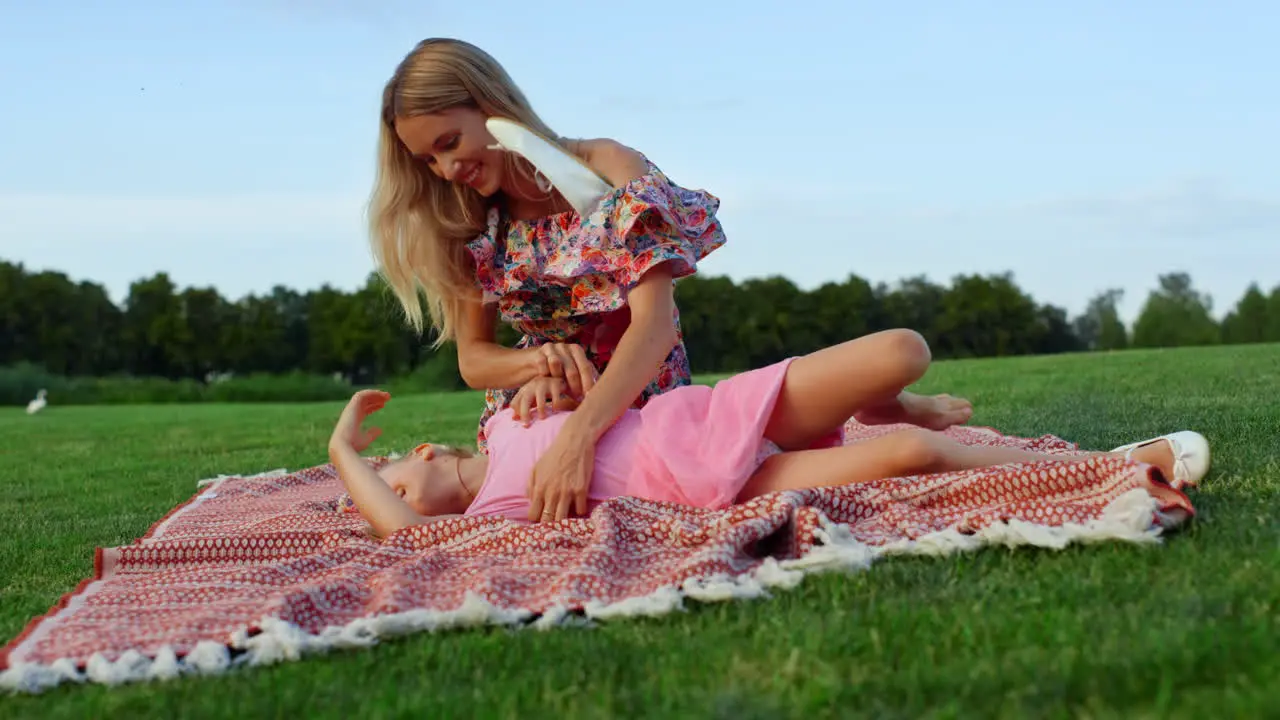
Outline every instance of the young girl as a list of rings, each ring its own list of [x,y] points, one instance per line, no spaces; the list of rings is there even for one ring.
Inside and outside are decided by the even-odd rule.
[[[917,379],[899,363],[902,347],[918,347],[918,335],[899,330],[882,332],[726,379],[714,387],[684,386],[655,397],[640,410],[630,410],[601,438],[594,457],[587,506],[581,513],[612,497],[629,496],[717,510],[774,491],[839,485],[886,478],[1017,463],[1073,460],[1093,454],[1049,455],[1016,449],[962,445],[934,430],[922,427],[842,446],[840,430],[848,417],[899,393],[903,385]],[[384,405],[390,395],[380,391],[360,391],[345,409],[330,440],[330,455],[356,507],[381,536],[408,526],[461,515],[494,515],[529,521],[552,513],[530,501],[529,486],[535,461],[577,411],[562,378],[537,378],[524,387],[514,406],[495,415],[489,422],[490,451],[487,458],[428,443],[376,473],[358,454],[378,435],[377,429],[361,430],[361,421]],[[1154,466],[1176,486],[1198,483],[1209,467],[1208,443],[1197,433],[1184,431],[1113,450]],[[926,420],[940,430],[949,418],[929,413],[904,420]],[[561,496],[554,499],[562,508],[574,498]],[[553,401],[550,414],[545,414],[548,396]]]

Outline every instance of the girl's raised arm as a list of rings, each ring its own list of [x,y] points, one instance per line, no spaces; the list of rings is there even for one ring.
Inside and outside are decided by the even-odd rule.
[[[362,429],[361,425],[366,417],[384,406],[390,395],[384,391],[372,390],[361,390],[354,395],[342,412],[331,436],[329,444],[329,456],[353,501],[364,518],[370,522],[376,534],[383,537],[409,526],[429,523],[455,516],[423,516],[414,511],[365,461],[360,454],[381,432],[378,428]]]
[[[329,456],[352,499],[364,518],[369,521],[377,535],[384,537],[406,527],[428,523],[455,516],[422,516],[415,512],[365,461],[350,445],[330,446]]]

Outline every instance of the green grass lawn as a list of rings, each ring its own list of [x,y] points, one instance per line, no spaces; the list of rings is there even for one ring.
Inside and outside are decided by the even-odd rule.
[[[468,717],[580,716],[727,717],[1169,716],[1258,717],[1280,705],[1280,530],[1272,511],[1280,497],[1280,347],[1243,347],[939,363],[920,388],[966,395],[976,402],[975,422],[1020,435],[1056,434],[1096,449],[1187,427],[1202,431],[1214,445],[1216,467],[1193,498],[1201,516],[1159,547],[1106,544],[1057,551],[992,549],[958,557],[889,559],[862,573],[817,576],[771,599],[706,605],[690,602],[686,613],[548,632],[481,629],[411,636],[368,649],[206,678],[118,687],[64,686],[37,697],[0,697],[1,717],[207,716]],[[92,571],[93,547],[126,544],[193,492],[200,477],[325,463],[325,440],[341,403],[52,408],[35,418],[11,408],[0,409],[0,515],[7,539],[0,547],[0,633],[6,642]],[[480,408],[478,394],[394,398],[380,422],[387,432],[372,451],[398,449],[426,439],[469,443]]]

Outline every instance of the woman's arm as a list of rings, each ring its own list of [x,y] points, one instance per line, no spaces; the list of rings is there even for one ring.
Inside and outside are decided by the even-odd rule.
[[[565,378],[573,392],[580,396],[591,388],[598,374],[580,345],[555,343],[521,349],[506,348],[496,342],[497,306],[480,303],[478,293],[476,297],[463,303],[456,339],[459,369],[465,383],[472,389],[487,389],[491,388],[512,389],[521,387],[534,378],[545,376]]]
[[[528,486],[529,521],[563,520],[573,510],[580,516],[586,514],[588,493],[592,475],[596,442],[633,403],[647,384],[653,379],[678,339],[673,320],[675,303],[671,267],[665,262],[653,268],[631,289],[628,299],[631,319],[606,369],[596,384],[565,422],[551,445],[535,464]]]
[[[464,381],[471,389],[505,388],[519,387],[540,374],[532,349],[515,349],[504,347],[496,342],[497,309],[495,305],[481,303],[478,292],[475,297],[462,301],[456,337],[459,371]]]
[[[593,445],[635,401],[642,391],[656,376],[662,362],[670,353],[678,340],[673,318],[675,306],[672,272],[669,263],[663,263],[649,270],[629,292],[627,302],[631,312],[630,321],[619,342],[606,369],[591,392],[580,403],[561,431]]]

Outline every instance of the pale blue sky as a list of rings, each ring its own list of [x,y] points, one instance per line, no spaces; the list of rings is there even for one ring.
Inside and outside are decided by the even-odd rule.
[[[102,282],[120,299],[132,280],[165,269],[183,286],[213,284],[231,298],[281,283],[303,290],[325,282],[352,289],[372,267],[363,230],[381,87],[401,57],[424,36],[454,36],[473,41],[503,62],[546,120],[563,135],[616,138],[643,151],[678,183],[718,194],[730,242],[705,262],[705,272],[741,278],[781,272],[805,287],[854,273],[878,282],[923,273],[945,283],[954,273],[1011,271],[1036,298],[1079,311],[1092,293],[1112,285],[1128,290],[1124,312],[1130,317],[1162,271],[1187,270],[1223,311],[1256,279],[1268,289],[1280,280],[1280,3],[1111,1],[733,2],[383,2],[363,8],[359,0],[276,0],[61,2],[0,2],[0,257]]]

